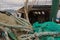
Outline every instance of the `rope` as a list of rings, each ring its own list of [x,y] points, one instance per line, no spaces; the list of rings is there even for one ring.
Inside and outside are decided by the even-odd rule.
[[[32,39],[30,38],[35,38],[35,36],[39,37],[44,36],[53,36],[53,37],[60,36],[59,33],[60,35],[60,33],[56,32],[42,32],[38,33],[30,34],[25,34],[20,36],[21,39],[29,39],[27,38]],[[55,35],[56,35],[57,36],[55,36]]]

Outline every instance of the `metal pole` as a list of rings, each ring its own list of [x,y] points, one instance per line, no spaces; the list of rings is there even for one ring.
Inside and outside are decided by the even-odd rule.
[[[54,22],[56,20],[56,16],[58,11],[59,5],[59,0],[52,0],[52,4],[50,16],[50,21],[52,21],[52,18]]]
[[[24,9],[25,13],[25,17],[29,22],[28,13],[28,0],[26,0],[25,3]]]

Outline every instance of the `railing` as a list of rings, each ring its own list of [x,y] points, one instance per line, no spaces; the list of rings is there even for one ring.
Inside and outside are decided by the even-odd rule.
[[[32,1],[32,2],[28,4],[30,5],[52,5],[52,0],[34,0],[36,1]],[[31,3],[33,2],[33,4]]]

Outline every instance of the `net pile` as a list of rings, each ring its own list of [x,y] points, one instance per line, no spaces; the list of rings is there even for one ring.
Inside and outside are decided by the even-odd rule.
[[[1,13],[0,14],[0,30],[2,26],[2,29],[6,30],[8,36],[8,34],[9,34],[12,40],[20,40],[19,36],[23,34],[26,34],[29,28],[32,28],[29,26],[31,26],[26,20],[22,18],[18,19],[14,17],[11,15],[9,16],[5,14]],[[11,39],[9,38],[5,39],[7,40]],[[26,29],[27,27],[27,31]],[[1,24],[2,24],[2,25],[1,26]],[[3,27],[4,26],[6,27]],[[25,32],[25,30],[26,30],[26,31]],[[4,32],[5,32],[5,31],[4,30]],[[2,39],[3,39],[3,38],[2,37]]]
[[[0,22],[1,22],[11,25],[17,25],[16,21],[15,20],[12,16],[9,16],[5,14],[0,13]]]

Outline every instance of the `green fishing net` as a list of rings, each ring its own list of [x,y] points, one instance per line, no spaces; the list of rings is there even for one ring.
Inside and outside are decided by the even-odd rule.
[[[52,22],[47,22],[43,23],[35,22],[33,25],[34,32],[38,33],[43,32],[60,32],[60,25],[56,24],[58,23]],[[58,37],[46,36],[44,38],[44,35],[41,39],[40,37],[40,40],[60,40],[60,37]]]

